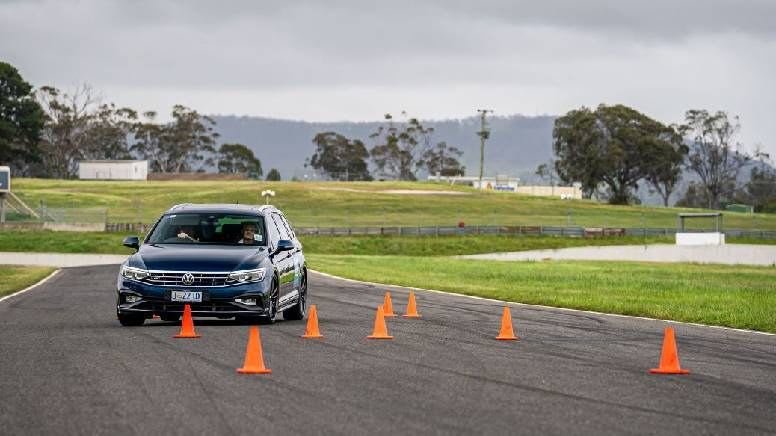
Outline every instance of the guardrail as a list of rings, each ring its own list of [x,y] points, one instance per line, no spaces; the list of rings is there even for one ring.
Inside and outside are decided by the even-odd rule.
[[[426,236],[451,235],[491,234],[504,235],[538,235],[580,237],[642,236],[672,236],[678,231],[674,228],[620,228],[603,227],[599,228],[562,226],[507,226],[476,225],[463,227],[453,226],[405,226],[383,227],[296,227],[295,232],[301,235],[408,235]],[[756,230],[730,229],[723,232],[730,237],[744,237],[764,239],[776,239],[776,231]]]
[[[427,236],[461,235],[484,234],[509,235],[538,235],[593,238],[599,237],[636,236],[672,236],[678,231],[674,228],[640,228],[606,227],[550,226],[528,226],[520,225],[514,226],[472,225],[463,227],[453,226],[385,226],[381,227],[369,226],[343,227],[295,227],[296,234],[303,235],[344,236],[353,235],[404,235]],[[729,237],[745,237],[759,239],[776,239],[776,231],[766,230],[728,229],[723,232]],[[105,229],[109,232],[125,232],[146,233],[150,228],[152,224],[136,223],[107,223]]]

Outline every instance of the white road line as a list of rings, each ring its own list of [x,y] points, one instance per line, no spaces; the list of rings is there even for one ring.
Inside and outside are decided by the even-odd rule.
[[[6,296],[0,298],[0,303],[12,297],[17,296],[37,287],[43,284],[56,275],[61,271],[57,269],[41,280],[34,284],[16,292]]]
[[[480,300],[510,305],[547,309],[553,311],[564,311],[571,312],[623,318],[644,320],[660,322],[665,322],[732,331],[746,333],[750,333],[769,336],[776,336],[774,333],[727,327],[663,319],[607,313],[594,311],[530,304],[505,301],[439,290],[410,287],[396,285],[362,281],[341,277],[310,269],[314,273],[330,278],[356,283],[377,286],[416,290],[443,294],[453,296]]]

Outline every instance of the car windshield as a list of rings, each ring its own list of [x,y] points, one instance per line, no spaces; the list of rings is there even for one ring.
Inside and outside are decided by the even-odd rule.
[[[219,213],[181,213],[163,216],[145,242],[151,244],[167,244],[238,245],[266,245],[265,227],[263,217],[256,215],[246,215]]]

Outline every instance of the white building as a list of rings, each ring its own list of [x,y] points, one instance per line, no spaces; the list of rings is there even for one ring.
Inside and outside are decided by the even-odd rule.
[[[502,175],[494,177],[483,177],[481,187],[479,182],[479,178],[475,176],[456,176],[450,177],[429,175],[427,180],[455,184],[464,184],[469,185],[477,189],[511,192],[533,196],[541,196],[558,197],[562,199],[582,199],[581,184],[575,183],[571,186],[542,186],[520,185],[520,178]]]
[[[483,177],[481,188],[479,182],[479,177],[473,176],[435,176],[429,175],[427,180],[455,184],[463,184],[471,186],[475,188],[486,190],[492,190],[512,192],[516,192],[520,178],[501,175],[494,177]]]
[[[147,180],[148,172],[148,160],[91,160],[89,161],[79,161],[79,179],[88,180]]]

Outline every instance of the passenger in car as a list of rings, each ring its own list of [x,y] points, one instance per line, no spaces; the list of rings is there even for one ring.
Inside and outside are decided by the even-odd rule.
[[[257,227],[255,223],[247,222],[249,223],[243,223],[243,227],[242,231],[243,237],[236,243],[241,244],[250,244],[248,245],[258,244],[258,241],[256,239],[256,231]]]

